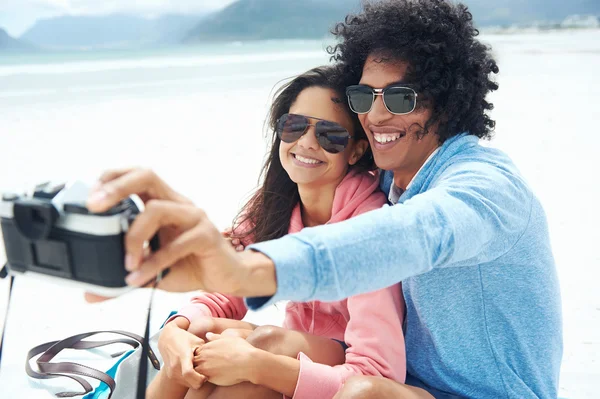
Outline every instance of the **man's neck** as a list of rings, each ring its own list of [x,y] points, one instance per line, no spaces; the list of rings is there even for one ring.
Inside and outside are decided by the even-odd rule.
[[[411,171],[404,169],[401,171],[394,171],[394,175],[393,179],[394,181],[394,185],[404,191],[406,190],[408,185],[413,178],[416,174],[419,168],[415,169],[411,167]]]
[[[411,166],[404,168],[400,170],[394,170],[394,176],[393,178],[395,186],[399,188],[404,191],[408,186],[415,176],[430,157],[439,147],[434,147],[422,158],[421,162],[415,164]]]
[[[302,222],[305,227],[311,227],[321,225],[326,223],[331,219],[332,213],[333,202],[336,189],[340,182],[334,182],[330,184],[317,186],[309,185],[303,185],[299,184],[298,187],[300,197],[301,205]]]

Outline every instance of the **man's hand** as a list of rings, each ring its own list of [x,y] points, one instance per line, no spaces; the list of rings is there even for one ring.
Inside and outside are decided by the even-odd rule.
[[[193,355],[195,350],[203,345],[205,341],[185,330],[186,325],[190,324],[184,317],[179,317],[166,324],[158,340],[158,347],[164,362],[164,370],[169,378],[182,385],[195,389],[199,389],[206,380],[206,377],[196,372],[193,366]]]
[[[251,376],[257,365],[254,365],[255,353],[261,350],[254,347],[243,338],[236,336],[227,336],[208,333],[207,338],[209,342],[195,351],[193,361],[194,366],[197,373],[205,375],[212,384],[223,386],[229,386],[252,380]]]
[[[234,247],[236,251],[240,252],[244,250],[245,248],[243,244],[239,238],[232,237],[233,233],[231,228],[229,228],[222,232],[223,237],[231,243],[232,247]]]
[[[187,292],[200,289],[207,291],[215,291],[238,296],[264,296],[273,295],[276,290],[276,284],[274,264],[265,255],[251,251],[237,252],[215,227],[202,210],[196,207],[187,199],[173,190],[153,172],[139,169],[127,169],[105,173],[91,194],[87,204],[88,208],[94,212],[104,211],[130,195],[136,194],[145,201],[146,208],[134,221],[126,235],[126,267],[131,273],[127,279],[127,283],[133,286],[140,286],[156,276],[161,271],[170,267],[170,273],[159,283],[158,288],[174,292]],[[148,255],[144,255],[144,243],[149,241],[158,232],[162,247],[156,252]]]

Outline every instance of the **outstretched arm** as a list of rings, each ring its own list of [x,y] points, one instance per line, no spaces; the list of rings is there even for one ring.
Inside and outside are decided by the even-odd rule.
[[[285,299],[298,301],[321,300],[337,300],[387,287],[408,278],[442,267],[457,267],[490,261],[506,253],[520,237],[527,225],[531,206],[531,194],[523,182],[498,168],[480,163],[465,163],[449,167],[429,190],[401,204],[376,210],[339,223],[305,229],[301,232],[275,240],[251,245],[250,249],[262,252],[275,264],[277,292],[273,297],[248,298],[246,303],[253,309],[274,301]]]
[[[528,224],[533,195],[518,177],[490,164],[464,162],[448,167],[429,190],[399,205],[378,209],[343,222],[312,228],[272,241],[256,244],[242,253],[237,252],[224,239],[203,211],[188,203],[183,203],[149,187],[161,187],[165,184],[153,177],[150,181],[138,177],[135,170],[99,186],[87,205],[95,213],[105,210],[130,194],[137,193],[150,198],[144,211],[136,219],[126,236],[126,250],[131,259],[142,259],[144,244],[157,233],[161,233],[161,249],[148,258],[131,265],[127,283],[139,287],[169,266],[172,272],[158,284],[160,288],[170,291],[185,291],[201,289],[246,297],[248,306],[256,308],[280,299],[301,301],[318,300],[336,300],[380,289],[439,267],[457,267],[486,262],[502,256],[517,242]]]

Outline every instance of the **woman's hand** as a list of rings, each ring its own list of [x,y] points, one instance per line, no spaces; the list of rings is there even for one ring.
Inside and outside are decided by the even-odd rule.
[[[184,317],[178,317],[165,325],[159,338],[158,345],[159,350],[163,358],[164,364],[163,368],[169,378],[179,384],[195,389],[199,389],[206,380],[206,377],[196,372],[193,365],[193,355],[196,349],[204,345],[205,341],[189,332],[184,329],[189,323]]]
[[[216,319],[210,316],[197,316],[192,319],[187,331],[194,335],[203,339],[205,339],[206,333],[211,332],[215,332],[215,326],[216,328],[215,321]]]
[[[258,365],[253,361],[257,358],[256,354],[259,350],[242,338],[233,336],[224,336],[216,334],[208,333],[207,338],[209,342],[196,350],[194,354],[193,362],[196,372],[206,376],[211,383],[222,386],[229,386],[238,384],[242,382],[253,380],[252,374]]]
[[[153,172],[140,169],[126,169],[105,173],[91,194],[87,206],[93,212],[103,212],[130,195],[137,194],[146,202],[146,209],[137,216],[127,232],[125,241],[127,269],[132,272],[127,279],[128,285],[141,286],[156,276],[163,270],[170,267],[170,273],[159,283],[158,288],[175,292],[187,292],[199,289],[207,291],[215,291],[238,296],[264,296],[273,295],[276,290],[276,284],[274,264],[265,255],[250,251],[239,253],[222,236],[203,211],[195,206],[187,199],[173,190]],[[148,241],[159,232],[161,248],[156,252],[144,257],[144,243]]]

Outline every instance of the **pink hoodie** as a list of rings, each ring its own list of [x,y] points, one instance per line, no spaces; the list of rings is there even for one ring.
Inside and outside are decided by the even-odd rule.
[[[343,341],[348,345],[345,363],[334,367],[315,363],[301,351],[298,356],[301,365],[299,377],[293,399],[333,398],[349,377],[356,375],[382,376],[400,382],[405,382],[406,368],[405,344],[402,327],[405,311],[405,307],[400,284],[391,287],[374,292],[356,296],[340,301],[326,303],[317,301],[303,303],[291,302],[287,304],[283,327]],[[350,171],[337,188],[334,198],[331,218],[328,223],[338,222],[380,207],[386,202],[384,194],[378,190],[378,179],[373,174]],[[192,298],[191,302],[180,310],[176,316],[183,316],[191,320],[197,317],[208,316],[241,320],[247,312],[243,299],[216,293],[203,293]],[[303,230],[300,203],[293,210],[289,230],[290,234]]]

